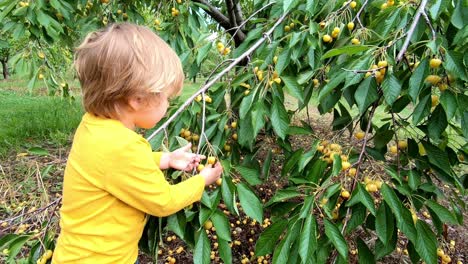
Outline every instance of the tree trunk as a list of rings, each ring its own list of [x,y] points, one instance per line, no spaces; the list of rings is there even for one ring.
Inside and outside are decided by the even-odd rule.
[[[8,58],[5,59],[1,61],[3,70],[3,75],[5,80],[8,79],[9,75],[8,67],[7,62],[8,62]]]

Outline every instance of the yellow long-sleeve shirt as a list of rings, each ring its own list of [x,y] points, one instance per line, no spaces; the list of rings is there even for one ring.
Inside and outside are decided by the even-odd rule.
[[[73,263],[88,264],[97,264],[116,263],[129,264],[134,263],[138,254],[138,242],[145,224],[145,213],[157,216],[166,216],[172,214],[193,203],[200,200],[204,187],[204,178],[198,175],[175,185],[169,185],[159,167],[161,153],[154,153],[145,139],[116,120],[99,118],[87,113],[83,118],[76,132],[64,175],[63,190],[63,202],[60,212],[60,223],[61,231],[51,263],[64,264]]]

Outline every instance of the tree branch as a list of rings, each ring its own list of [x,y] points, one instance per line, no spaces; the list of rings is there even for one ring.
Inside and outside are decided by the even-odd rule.
[[[183,112],[185,108],[189,106],[192,102],[198,95],[203,93],[216,83],[222,76],[228,72],[244,59],[252,53],[261,45],[267,40],[277,26],[282,23],[282,22],[289,13],[284,13],[277,21],[267,32],[262,35],[264,36],[254,44],[246,51],[238,57],[232,61],[232,63],[222,71],[214,78],[203,86],[195,93],[183,103],[176,112],[170,117],[158,128],[146,139],[149,141],[157,134],[164,130],[169,124],[175,120],[177,116]]]
[[[229,18],[231,26],[232,27],[237,27],[238,25],[236,21],[236,17],[234,11],[234,5],[232,1],[233,0],[225,0],[226,5]]]
[[[205,12],[206,12],[224,28],[229,28],[230,26],[230,22],[228,18],[223,14],[215,7],[206,1],[204,0],[194,0],[192,1],[197,2],[206,6],[207,6],[208,10],[204,8]]]
[[[257,14],[265,9],[271,5],[275,3],[273,2],[272,2],[265,5],[259,9],[257,10],[253,13],[245,20],[240,24],[238,26],[234,34],[235,36],[237,32],[237,31],[241,30],[246,23],[250,20]],[[231,42],[234,37],[230,37],[232,38],[227,42]]]
[[[244,24],[244,20],[242,11],[241,7],[240,2],[239,0],[233,0],[234,6],[234,11],[236,19],[237,24],[240,28],[241,30],[245,30],[245,26],[239,26]]]
[[[237,47],[238,46],[243,42],[243,41],[246,37],[246,34],[242,31],[240,30],[236,32],[235,30],[236,26],[231,24],[229,18],[228,18],[223,14],[215,7],[205,0],[192,0],[195,2],[205,5],[208,9],[204,8],[205,12],[206,12],[216,21],[220,24],[220,26],[224,28],[227,32],[233,36]],[[232,33],[235,32],[235,34]]]
[[[410,27],[410,28],[407,33],[407,36],[401,50],[400,51],[396,59],[397,63],[401,61],[403,57],[403,56],[406,52],[412,36],[415,29],[421,16],[424,12],[425,7],[427,4],[427,0],[422,0],[417,12],[414,17],[413,22]]]

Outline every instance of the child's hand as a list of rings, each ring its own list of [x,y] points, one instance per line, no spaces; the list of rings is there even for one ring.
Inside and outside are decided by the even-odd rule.
[[[189,152],[192,145],[191,144],[187,144],[187,145],[174,151],[170,153],[170,156],[168,162],[170,167],[179,170],[187,171],[191,171],[198,166],[201,160],[207,158],[203,155],[199,155],[192,153]]]
[[[218,179],[219,179],[223,171],[223,169],[220,162],[217,162],[214,166],[214,167],[210,164],[206,165],[204,168],[199,174],[204,177],[205,181],[205,186],[207,186],[214,183]]]

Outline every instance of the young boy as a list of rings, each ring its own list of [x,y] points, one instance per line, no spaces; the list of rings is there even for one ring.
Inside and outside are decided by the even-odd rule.
[[[214,183],[222,174],[222,167],[218,162],[214,167],[208,166],[197,175],[176,185],[170,185],[165,179],[161,169],[171,168],[190,171],[205,157],[189,153],[190,145],[169,153],[153,153],[148,142],[133,130],[137,127],[148,129],[153,127],[165,115],[168,104],[168,97],[178,94],[182,88],[184,78],[180,61],[174,51],[162,40],[147,28],[125,23],[112,25],[102,30],[90,33],[77,49],[75,57],[75,65],[82,88],[84,108],[86,112],[76,132],[64,175],[63,192],[63,204],[60,211],[61,217],[60,223],[61,229],[52,262],[62,264],[68,263],[93,264],[118,263],[129,264],[136,263],[138,252],[138,242],[145,224],[145,214],[160,216],[168,216],[201,199],[204,186]]]

